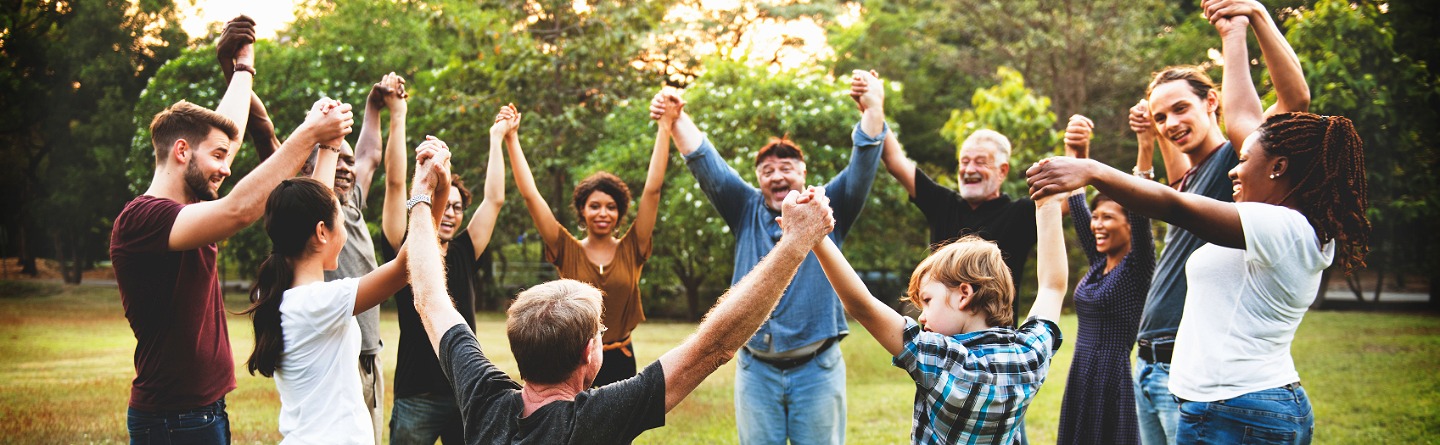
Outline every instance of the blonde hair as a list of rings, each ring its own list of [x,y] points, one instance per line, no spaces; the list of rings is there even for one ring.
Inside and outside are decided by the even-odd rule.
[[[920,291],[922,281],[927,278],[939,282],[951,290],[967,282],[975,290],[969,308],[972,312],[983,313],[989,326],[1007,326],[1012,324],[1013,316],[1012,304],[1015,292],[1011,271],[1005,263],[1001,252],[995,243],[970,234],[938,249],[918,265],[912,274],[907,291],[907,299],[918,307],[923,307]]]
[[[575,280],[561,279],[534,286],[520,293],[507,312],[506,330],[522,379],[532,383],[553,384],[563,382],[583,361],[587,344],[599,331],[601,321],[603,300],[601,291],[590,285]]]

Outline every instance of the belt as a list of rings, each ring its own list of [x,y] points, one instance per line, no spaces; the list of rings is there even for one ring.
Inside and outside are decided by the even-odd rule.
[[[778,358],[766,358],[752,353],[751,356],[757,360],[770,365],[781,370],[786,370],[800,366],[809,362],[832,346],[838,341],[835,337],[827,340],[818,348],[812,352],[798,357]]]
[[[633,357],[633,353],[629,349],[625,349],[625,347],[631,344],[632,337],[628,336],[619,341],[608,343],[603,346],[603,351],[609,351],[619,349],[627,357]]]
[[[1174,340],[1173,336],[1153,339],[1139,339],[1137,342],[1138,356],[1145,361],[1152,363],[1164,363],[1169,364],[1172,360]]]
[[[1292,392],[1302,387],[1300,380],[1277,388],[1278,389],[1283,389],[1288,390]],[[1189,400],[1181,398],[1177,396],[1172,396],[1177,403],[1193,402]]]

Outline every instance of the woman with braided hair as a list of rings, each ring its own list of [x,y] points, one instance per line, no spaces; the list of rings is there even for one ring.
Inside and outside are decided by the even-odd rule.
[[[1258,439],[1271,443],[1309,444],[1315,419],[1289,351],[1294,334],[1319,289],[1321,273],[1335,261],[1347,272],[1364,263],[1370,229],[1365,213],[1367,205],[1363,147],[1350,119],[1294,111],[1266,116],[1249,74],[1245,32],[1256,4],[1251,0],[1206,0],[1206,11],[1223,36],[1227,136],[1241,147],[1238,165],[1229,172],[1235,204],[1226,203],[1136,178],[1091,160],[1059,158],[1042,160],[1026,172],[1033,196],[1037,198],[1091,184],[1127,209],[1184,228],[1210,243],[1195,251],[1186,265],[1188,293],[1174,348],[1169,388],[1181,404],[1177,443],[1246,443]],[[1298,72],[1274,79],[1276,90],[1304,90],[1287,79],[1303,79]],[[1289,49],[1282,39],[1278,48],[1272,40],[1268,51]]]

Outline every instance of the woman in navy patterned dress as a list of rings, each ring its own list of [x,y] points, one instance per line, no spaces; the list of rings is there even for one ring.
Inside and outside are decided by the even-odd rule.
[[[1153,275],[1155,256],[1150,219],[1126,211],[1105,195],[1097,195],[1088,209],[1082,192],[1069,197],[1070,213],[1075,225],[1077,237],[1089,260],[1090,269],[1075,288],[1074,302],[1079,324],[1075,342],[1075,350],[1062,405],[1058,444],[1134,444],[1139,442],[1130,359],[1144,300]]]

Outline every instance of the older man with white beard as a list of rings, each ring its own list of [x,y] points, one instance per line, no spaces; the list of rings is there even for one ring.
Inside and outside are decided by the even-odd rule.
[[[894,133],[889,134],[884,145],[882,160],[890,174],[905,187],[911,200],[923,213],[930,227],[930,247],[932,251],[964,235],[975,234],[997,243],[1012,274],[1017,289],[1025,274],[1025,262],[1036,244],[1035,205],[1027,196],[1013,198],[1000,192],[1001,186],[1011,169],[1008,163],[1011,151],[1010,140],[996,131],[983,129],[973,132],[962,144],[958,152],[957,191],[938,184],[916,166],[915,162],[907,157]],[[863,92],[863,85],[855,89]]]

